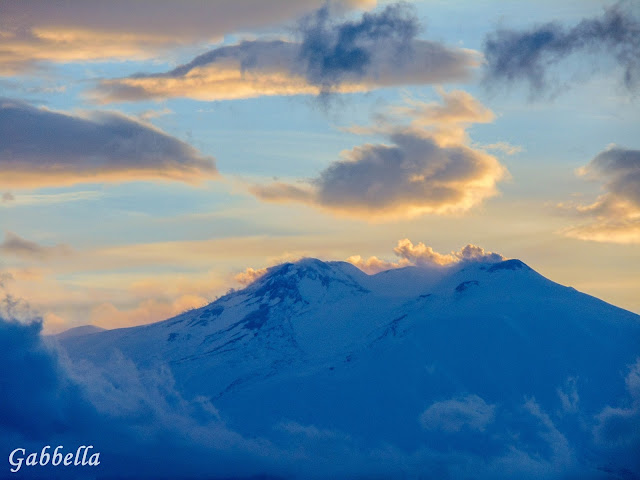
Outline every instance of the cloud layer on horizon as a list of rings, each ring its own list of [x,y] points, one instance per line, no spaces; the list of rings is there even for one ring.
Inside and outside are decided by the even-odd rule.
[[[0,137],[3,141],[0,151],[0,188],[30,188],[46,186],[65,186],[79,183],[118,182],[137,180],[160,180],[196,183],[218,176],[214,159],[202,155],[189,145],[148,124],[138,122],[122,114],[110,112],[91,112],[75,115],[38,108],[21,101],[0,98]]]
[[[0,3],[0,36],[3,48],[0,54],[0,76],[18,74],[40,67],[43,62],[65,62],[144,59],[153,57],[172,48],[220,40],[224,35],[247,29],[259,29],[288,22],[325,5],[325,0],[302,0],[294,2],[286,0],[259,1],[253,0],[219,0],[212,2],[188,0],[177,3],[169,0],[137,0],[134,5],[125,0],[110,1],[108,7],[98,0],[58,2],[43,2],[28,0],[7,0]],[[340,0],[333,3],[337,9],[344,10],[375,7],[376,0]]]
[[[383,87],[415,84],[422,85],[467,79],[480,60],[478,52],[457,48],[447,47],[439,43],[418,39],[419,23],[410,4],[400,3],[388,6],[380,12],[366,13],[357,21],[338,20],[333,18],[333,10],[327,5],[307,17],[298,24],[299,41],[279,40],[246,40],[234,45],[222,46],[201,55],[190,62],[165,73],[153,74],[139,74],[123,78],[102,80],[89,96],[98,103],[184,97],[207,101],[236,99],[275,95],[321,95],[333,92],[360,92]]]
[[[630,2],[621,1],[607,8],[600,17],[584,19],[573,27],[567,28],[555,22],[547,23],[528,30],[500,29],[488,35],[485,40],[484,51],[486,60],[485,77],[485,84],[527,82],[533,96],[549,87],[548,74],[552,67],[568,60],[574,54],[604,54],[623,71],[623,81],[628,90],[636,90],[640,83],[640,21]],[[590,68],[594,69],[599,63],[591,61]],[[605,62],[601,68],[611,68]]]
[[[567,236],[584,240],[627,244],[640,243],[640,150],[625,149],[620,147],[612,146],[597,155],[585,166],[578,170],[578,174],[589,180],[602,182],[604,191],[592,204],[560,205],[563,210],[578,218],[589,219],[586,223],[567,228],[562,232]]]
[[[354,133],[376,133],[386,136],[389,143],[365,144],[342,153],[343,159],[334,161],[313,179],[297,184],[281,182],[251,186],[249,191],[262,200],[273,202],[295,202],[308,204],[341,215],[383,220],[412,217],[423,214],[448,214],[466,211],[497,193],[496,184],[507,175],[506,170],[494,156],[464,144],[468,141],[465,130],[472,122],[490,122],[494,115],[467,93],[459,91],[448,93],[440,91],[444,104],[412,102],[407,106],[392,108],[375,127],[357,127],[349,129]]]

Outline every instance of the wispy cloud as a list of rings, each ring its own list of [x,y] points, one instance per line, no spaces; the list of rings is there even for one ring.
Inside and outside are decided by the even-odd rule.
[[[607,8],[600,17],[585,19],[571,28],[567,28],[557,23],[549,23],[526,30],[516,30],[502,29],[491,34],[485,39],[484,50],[486,61],[485,81],[489,84],[496,82],[514,83],[522,81],[528,83],[531,90],[532,96],[549,87],[548,74],[551,67],[562,62],[566,62],[571,55],[578,53],[591,55],[591,68],[599,63],[593,61],[593,54],[603,54],[609,59],[613,60],[622,70],[624,83],[628,89],[634,90],[638,87],[640,79],[640,23],[633,1],[622,1]],[[610,68],[605,63],[602,68]]]
[[[465,428],[473,430],[483,431],[494,419],[496,406],[487,403],[480,397],[476,395],[468,395],[461,398],[456,398],[437,402],[428,407],[422,414],[420,418],[421,423],[424,428],[430,430],[441,430],[448,433],[458,432]]]
[[[140,123],[122,114],[111,112],[90,112],[74,115],[35,107],[26,103],[9,99],[0,99],[0,136],[3,140],[3,148],[0,154],[0,186],[12,189],[47,186],[62,186],[80,183],[119,182],[135,180],[159,180],[195,183],[218,176],[214,159],[202,155],[189,145],[147,124]]]
[[[180,97],[185,97],[203,100],[225,100],[275,95],[326,94],[332,92],[347,92],[366,91],[381,87],[417,84],[429,84],[466,79],[479,63],[479,55],[469,50],[447,47],[439,43],[418,39],[419,24],[411,7],[407,4],[389,5],[380,12],[366,13],[357,21],[335,20],[329,6],[325,6],[301,22],[298,29],[300,39],[296,41],[259,39],[244,41],[238,44],[216,48],[173,70],[159,74],[139,74],[124,78],[102,80],[89,96],[99,103]]]
[[[5,193],[3,196],[3,201],[0,205],[6,208],[24,206],[47,205],[72,202],[96,200],[102,197],[104,193],[100,191],[75,191],[73,192],[67,192],[44,194],[21,193],[16,195]],[[4,200],[4,195],[10,195],[10,200]]]

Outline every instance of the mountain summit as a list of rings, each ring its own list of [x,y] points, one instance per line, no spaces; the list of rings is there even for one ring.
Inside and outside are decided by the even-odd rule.
[[[640,415],[640,316],[548,280],[517,259],[494,262],[463,261],[447,267],[409,267],[368,275],[348,263],[306,259],[270,268],[266,274],[247,287],[227,295],[206,306],[154,324],[59,339],[73,361],[106,362],[117,351],[141,369],[169,368],[180,392],[187,397],[205,397],[213,403],[227,423],[243,435],[284,442],[293,437],[328,444],[327,461],[339,474],[341,462],[349,463],[353,451],[380,454],[371,462],[372,473],[388,469],[388,474],[427,472],[439,476],[496,478],[499,472],[531,473],[535,477],[575,474],[616,478],[640,474],[638,459]]]

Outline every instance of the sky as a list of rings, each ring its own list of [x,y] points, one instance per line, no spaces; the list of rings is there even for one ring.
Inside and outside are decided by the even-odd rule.
[[[85,324],[114,328],[158,321],[209,302],[259,276],[265,267],[307,256],[330,260],[348,260],[369,273],[425,262],[444,265],[474,254],[520,259],[546,277],[640,314],[640,89],[640,4],[636,1],[411,1],[346,0],[341,2],[272,0],[57,2],[6,0],[0,4],[0,277],[4,309],[28,309],[43,316],[45,333]]]

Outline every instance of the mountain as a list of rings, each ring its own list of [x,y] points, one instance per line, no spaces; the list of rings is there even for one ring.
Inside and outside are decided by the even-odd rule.
[[[640,346],[640,316],[548,280],[517,259],[491,263],[466,261],[447,267],[409,267],[368,275],[348,263],[306,259],[273,267],[249,287],[231,293],[206,306],[158,323],[57,339],[73,362],[87,361],[100,366],[120,353],[143,372],[169,367],[176,389],[186,398],[208,398],[229,427],[241,435],[276,442],[314,442],[317,453],[336,465],[335,473],[350,462],[354,449],[371,459],[369,466],[376,473],[392,464],[392,474],[428,472],[438,478],[473,478],[506,475],[559,478],[573,473],[582,478],[636,478],[640,473],[640,463],[633,453],[640,450]]]
[[[104,331],[107,329],[92,325],[81,325],[83,326],[74,327],[54,335],[60,339],[73,337],[78,336],[87,335]]]

